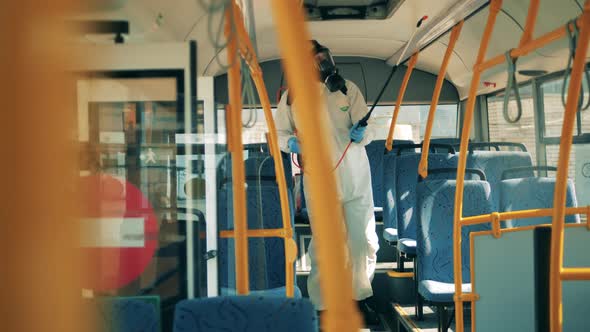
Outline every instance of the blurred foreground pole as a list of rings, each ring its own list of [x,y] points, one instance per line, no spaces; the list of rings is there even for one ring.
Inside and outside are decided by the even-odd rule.
[[[50,332],[89,331],[91,321],[84,315],[81,294],[79,265],[76,248],[79,236],[76,220],[76,198],[75,191],[78,174],[76,143],[77,135],[74,82],[68,80],[64,68],[69,60],[66,50],[67,37],[63,21],[72,8],[73,0],[55,0],[48,2],[30,0],[0,1],[0,236],[0,292],[2,299],[0,306],[0,331],[39,331]]]

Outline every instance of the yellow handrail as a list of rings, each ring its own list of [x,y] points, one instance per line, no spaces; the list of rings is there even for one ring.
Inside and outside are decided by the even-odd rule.
[[[234,25],[238,42],[240,55],[246,62],[249,67],[264,113],[268,129],[268,133],[267,137],[270,153],[274,160],[276,179],[278,185],[282,219],[284,239],[285,257],[286,262],[285,269],[285,280],[286,294],[289,298],[294,296],[294,264],[297,254],[297,246],[293,238],[288,192],[284,169],[283,161],[281,155],[276,129],[271,109],[271,105],[261,69],[255,52],[245,28],[244,23],[243,16],[240,10],[233,10],[234,16]]]
[[[247,237],[266,238],[272,237],[281,238],[288,238],[293,236],[292,232],[290,233],[286,230],[282,228],[276,229],[263,229],[247,230]],[[225,230],[219,232],[220,238],[235,238],[235,231],[231,230]]]
[[[553,208],[547,208],[545,209],[536,209],[515,211],[503,212],[493,212],[498,214],[500,221],[541,217],[547,217],[553,215]],[[492,214],[482,215],[469,217],[465,217],[461,219],[460,225],[464,226],[482,224],[492,222]],[[590,210],[590,206],[586,207],[569,207],[565,210],[567,215],[580,214],[587,214]]]
[[[229,105],[227,130],[229,135],[228,148],[232,157],[233,199],[235,239],[236,277],[236,288],[237,294],[243,295],[247,295],[249,291],[248,252],[247,223],[247,215],[245,185],[245,173],[243,157],[243,146],[241,134],[242,126],[241,76],[240,75],[241,65],[238,59],[238,43],[232,22],[233,20],[233,11],[237,9],[233,0],[227,7],[225,11],[225,35],[228,42],[227,49],[228,62],[230,66],[228,73]]]
[[[561,280],[565,281],[580,280],[589,280],[590,278],[590,268],[565,268],[561,270]]]
[[[395,108],[389,130],[388,135],[386,142],[386,147],[388,151],[391,151],[393,142],[394,132],[395,127],[401,106],[409,81],[410,77],[418,59],[419,51],[411,56],[402,82],[397,99]]]
[[[562,128],[554,198],[553,229],[551,239],[550,284],[550,332],[562,332],[562,290],[561,277],[586,277],[590,275],[570,273],[576,271],[571,269],[562,272],[563,265],[565,209],[570,152],[573,139],[573,130],[577,112],[583,74],[585,70],[585,66],[588,47],[590,43],[590,0],[586,0],[580,22],[580,33],[572,67]]]
[[[457,175],[454,214],[453,249],[455,289],[455,315],[457,331],[460,332],[464,331],[463,311],[461,253],[461,224],[464,180],[467,158],[468,142],[470,134],[475,100],[481,74],[478,67],[484,60],[498,12],[500,11],[502,4],[502,0],[492,0],[490,4],[490,10],[485,28],[480,44],[478,55],[475,64],[464,119],[464,124],[462,132]]]
[[[434,119],[440,96],[440,95],[447,71],[449,62],[454,50],[455,45],[461,33],[464,21],[461,21],[452,29],[448,46],[440,68],[433,94],[432,100],[430,106],[429,114],[424,137],[421,158],[419,165],[418,172],[422,178],[426,178],[428,174],[428,157]]]
[[[321,294],[327,310],[322,318],[323,328],[328,332],[344,331],[357,332],[360,327],[360,316],[353,303],[352,280],[351,272],[346,262],[346,241],[342,210],[334,207],[340,206],[336,188],[336,180],[332,171],[331,151],[326,136],[327,128],[320,111],[323,107],[317,85],[310,84],[319,80],[318,74],[314,69],[313,59],[309,45],[310,36],[306,28],[303,9],[298,1],[272,0],[272,7],[278,34],[278,41],[283,58],[283,62],[289,86],[297,98],[294,102],[297,109],[305,111],[294,113],[301,140],[306,169],[310,169],[308,187],[311,196],[312,227],[317,253],[318,266],[320,270],[320,280]]]

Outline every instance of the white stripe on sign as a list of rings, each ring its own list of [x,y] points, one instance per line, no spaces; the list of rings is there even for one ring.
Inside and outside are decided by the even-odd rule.
[[[81,221],[81,247],[87,247],[116,248],[143,248],[145,244],[144,219],[140,217],[138,218],[83,218]]]

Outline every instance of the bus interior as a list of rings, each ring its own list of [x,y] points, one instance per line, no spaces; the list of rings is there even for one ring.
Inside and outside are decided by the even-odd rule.
[[[590,0],[112,0],[95,2],[66,16],[76,32],[67,39],[69,85],[75,92],[75,121],[68,130],[74,133],[79,177],[82,305],[99,316],[87,330],[164,332],[247,331],[588,331],[590,307],[590,244],[588,240],[590,204]],[[355,306],[344,219],[331,157],[330,126],[325,118],[309,41],[313,39],[330,49],[340,75],[356,85],[366,102],[372,141],[364,147],[369,162],[375,226],[379,242],[371,296],[363,309]],[[289,91],[295,96],[295,120],[303,154],[288,153],[278,135],[276,116]],[[313,266],[308,250],[313,233],[322,297],[327,310],[318,311],[309,301],[308,280]]]

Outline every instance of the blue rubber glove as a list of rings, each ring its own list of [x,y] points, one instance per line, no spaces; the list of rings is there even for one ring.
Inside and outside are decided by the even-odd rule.
[[[362,141],[365,132],[367,127],[365,126],[359,127],[359,123],[358,122],[350,129],[349,134],[351,140],[356,143]]]
[[[296,137],[291,137],[288,141],[288,146],[291,152],[296,154],[300,154],[300,148],[298,140]]]

